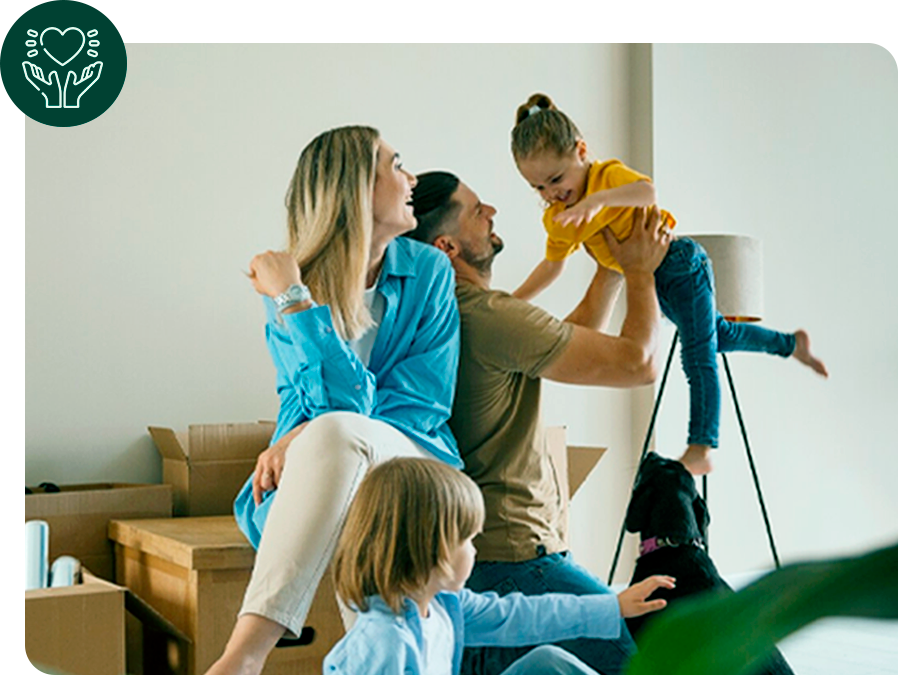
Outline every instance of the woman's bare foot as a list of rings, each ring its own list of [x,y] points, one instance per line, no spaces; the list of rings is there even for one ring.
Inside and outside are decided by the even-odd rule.
[[[816,372],[824,377],[828,377],[828,372],[823,362],[814,356],[810,350],[810,340],[807,332],[799,328],[794,334],[795,338],[795,348],[792,354],[798,361],[810,367]]]
[[[709,445],[690,444],[679,460],[691,474],[696,476],[705,475],[711,472],[713,467],[710,459],[711,449]]]
[[[206,675],[258,675],[264,666],[264,660],[260,663],[255,662],[240,655],[229,653],[225,653],[206,671]]]
[[[268,655],[285,632],[285,627],[263,616],[250,613],[246,613],[239,616],[222,656],[206,671],[205,675],[259,675],[263,669]]]

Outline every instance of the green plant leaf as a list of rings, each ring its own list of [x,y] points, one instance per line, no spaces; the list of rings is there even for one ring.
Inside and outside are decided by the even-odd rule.
[[[681,602],[667,610],[647,626],[640,641],[640,649],[630,662],[626,675],[749,675],[773,650],[778,641],[819,618],[832,616],[898,619],[898,544],[857,557],[793,564],[772,572],[736,593],[707,595]]]

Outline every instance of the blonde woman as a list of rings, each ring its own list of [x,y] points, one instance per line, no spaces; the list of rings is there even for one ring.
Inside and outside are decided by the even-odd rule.
[[[258,552],[239,618],[223,654],[207,673],[211,675],[260,673],[269,652],[284,634],[299,635],[321,577],[332,556],[345,514],[363,477],[372,465],[396,456],[435,459],[455,467],[462,465],[448,425],[458,362],[459,321],[454,294],[454,275],[446,257],[435,249],[399,236],[417,226],[410,203],[415,178],[403,168],[398,155],[371,127],[334,128],[314,139],[302,152],[287,195],[288,251],[257,254],[249,266],[254,289],[262,295],[267,309],[266,338],[276,370],[280,409],[271,447],[260,454],[255,471],[234,502],[237,522]]]

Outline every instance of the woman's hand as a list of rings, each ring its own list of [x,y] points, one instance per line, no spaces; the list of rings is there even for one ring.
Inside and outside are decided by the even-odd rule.
[[[264,492],[275,489],[278,485],[283,471],[287,449],[292,441],[299,435],[308,424],[307,421],[300,424],[281,438],[258,456],[252,483],[253,497],[256,506],[261,504]]]
[[[664,608],[668,602],[662,598],[650,601],[645,600],[658,588],[674,589],[675,585],[675,579],[669,576],[655,575],[631,586],[618,594],[621,616],[625,618],[635,617]]]
[[[299,267],[294,257],[288,253],[281,251],[268,251],[254,257],[251,262],[249,276],[256,291],[264,296],[275,297],[285,291],[292,285],[301,283],[301,275]]]

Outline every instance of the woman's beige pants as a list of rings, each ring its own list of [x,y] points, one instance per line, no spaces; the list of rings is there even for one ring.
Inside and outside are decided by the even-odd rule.
[[[417,457],[433,459],[431,455],[402,433],[387,423],[350,412],[333,412],[316,417],[289,445],[275,500],[269,512],[259,546],[251,579],[247,588],[240,614],[251,613],[263,616],[284,626],[294,635],[299,635],[322,577],[331,559],[350,504],[364,475],[373,465],[394,457]]]

